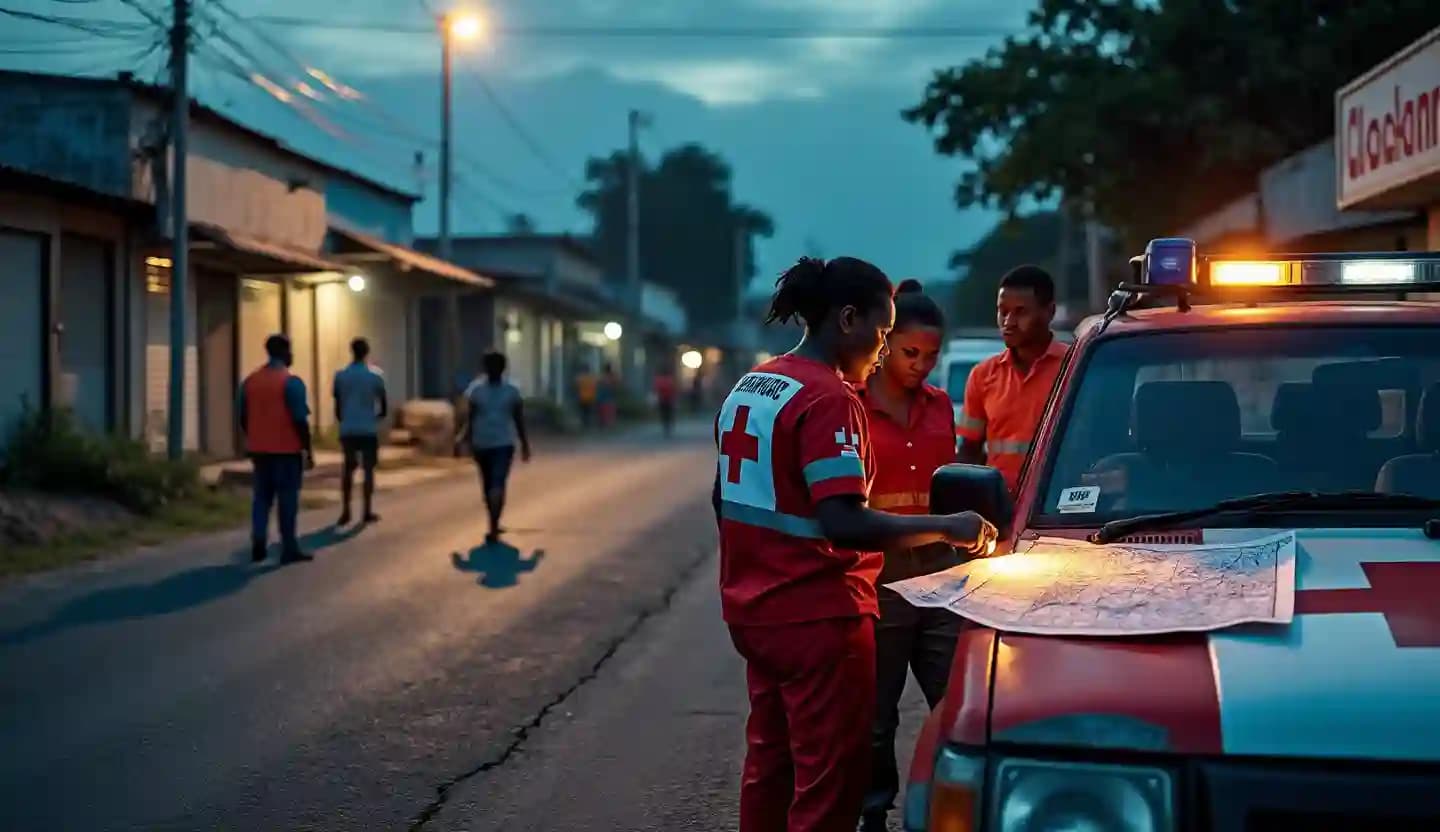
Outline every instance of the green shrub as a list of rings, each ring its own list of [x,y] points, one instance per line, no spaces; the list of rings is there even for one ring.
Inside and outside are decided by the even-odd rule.
[[[56,493],[85,494],[110,498],[132,510],[148,515],[171,501],[195,492],[199,486],[198,467],[190,460],[173,461],[150,454],[141,442],[124,437],[96,435],[82,428],[68,411],[38,411],[27,408],[9,437],[4,449],[4,465],[0,472],[0,484]]]

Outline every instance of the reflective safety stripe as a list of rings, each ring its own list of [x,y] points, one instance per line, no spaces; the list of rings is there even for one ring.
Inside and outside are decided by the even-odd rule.
[[[1030,443],[1010,440],[1002,440],[990,439],[987,443],[987,447],[988,453],[995,454],[1027,455],[1030,449]]]
[[[827,480],[850,477],[863,479],[865,475],[864,466],[859,457],[847,455],[838,456],[817,460],[804,467],[803,474],[807,484],[812,485]]]
[[[721,515],[723,519],[771,530],[794,537],[814,539],[825,539],[817,519],[785,514],[771,510],[728,501],[723,501],[721,507]]]
[[[982,418],[976,418],[962,412],[958,424],[958,428],[962,430],[977,431],[983,430],[987,426],[987,421]]]
[[[868,502],[871,508],[882,510],[902,508],[928,508],[930,504],[930,494],[923,492],[891,492],[887,493],[872,494]]]

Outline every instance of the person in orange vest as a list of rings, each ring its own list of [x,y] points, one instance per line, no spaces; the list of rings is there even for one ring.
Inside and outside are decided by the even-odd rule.
[[[587,369],[577,376],[576,383],[577,402],[580,410],[582,426],[588,429],[592,424],[598,391],[598,380],[594,373]]]
[[[237,402],[240,426],[253,467],[252,532],[252,561],[263,561],[267,555],[269,513],[273,504],[278,505],[278,522],[282,543],[282,563],[305,561],[314,558],[300,549],[296,530],[300,489],[304,471],[314,467],[306,389],[303,381],[288,370],[294,358],[289,338],[276,334],[266,340],[267,364],[248,375],[240,388]]]
[[[1002,277],[997,297],[997,320],[1006,348],[1004,352],[981,361],[968,377],[958,432],[961,442],[958,453],[960,462],[989,465],[999,470],[1012,494],[1016,493],[1023,464],[1068,350],[1067,346],[1054,338],[1051,327],[1056,312],[1053,280],[1046,271],[1035,265],[1021,265]]]

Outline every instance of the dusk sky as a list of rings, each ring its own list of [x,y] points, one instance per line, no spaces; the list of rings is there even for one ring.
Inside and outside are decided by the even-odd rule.
[[[901,120],[899,111],[917,101],[932,70],[980,55],[1008,32],[1020,32],[1030,3],[1012,0],[496,0],[478,5],[501,29],[484,42],[459,48],[456,77],[456,231],[500,231],[504,212],[526,212],[542,230],[587,232],[589,219],[573,206],[586,158],[624,147],[627,109],[650,112],[654,126],[642,133],[642,150],[651,157],[681,143],[698,140],[733,164],[737,198],[772,213],[778,234],[759,249],[762,281],[813,247],[826,256],[852,254],[873,259],[894,276],[941,276],[951,250],[971,243],[995,221],[991,213],[958,211],[951,196],[962,163],[936,156],[924,131]],[[298,80],[298,67],[230,17],[291,16],[319,20],[378,21],[409,29],[429,23],[422,0],[215,0],[197,0],[202,36],[194,91],[203,102],[333,163],[433,197],[438,128],[439,42],[435,33],[356,31],[307,26],[257,24],[292,54],[365,94],[362,102],[329,97],[313,111],[339,130],[333,136],[252,85],[223,72],[219,53],[237,51],[207,28],[211,18],[246,48],[266,75]],[[125,66],[150,46],[154,33],[140,30],[115,40],[0,16],[0,67],[106,75]],[[885,40],[547,36],[506,33],[502,27],[548,25],[609,27],[942,27],[962,32],[952,37]],[[170,5],[156,0],[65,2],[50,0],[0,0],[0,5],[48,14],[143,22],[133,2],[166,16]],[[482,76],[536,146],[532,148],[486,96]],[[436,207],[428,199],[416,212],[417,230],[433,231]],[[142,76],[154,80],[164,55],[155,50],[141,63]],[[422,184],[415,175],[413,155],[423,148],[431,171]]]

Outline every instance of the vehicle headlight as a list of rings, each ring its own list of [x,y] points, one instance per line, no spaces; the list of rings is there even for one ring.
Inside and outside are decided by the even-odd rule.
[[[988,815],[990,832],[1173,832],[1174,826],[1173,780],[1165,769],[1144,767],[1011,759],[998,762]]]

